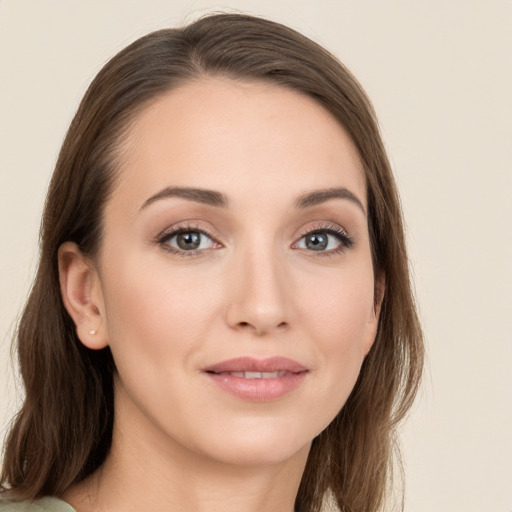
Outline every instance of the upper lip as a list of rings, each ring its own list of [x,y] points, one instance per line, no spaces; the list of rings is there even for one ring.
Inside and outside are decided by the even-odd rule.
[[[259,359],[252,357],[239,357],[217,363],[213,365],[203,368],[204,372],[218,373],[231,372],[267,372],[286,371],[292,373],[302,373],[309,369],[294,360],[283,357],[274,357]]]

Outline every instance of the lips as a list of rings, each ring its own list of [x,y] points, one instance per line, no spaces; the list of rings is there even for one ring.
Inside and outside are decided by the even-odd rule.
[[[288,394],[300,386],[309,370],[298,362],[282,357],[275,357],[263,359],[257,359],[250,357],[242,357],[224,361],[202,369],[209,379],[220,387],[220,389],[245,400],[260,402],[275,400]]]
[[[203,371],[215,373],[222,373],[245,372],[249,373],[253,372],[258,373],[286,372],[291,373],[299,373],[307,371],[307,368],[295,361],[284,357],[275,357],[263,359],[258,359],[250,357],[239,357],[215,364],[204,369]]]
[[[260,372],[248,371],[242,372],[217,372],[218,375],[229,375],[242,378],[249,379],[262,379],[284,377],[291,374],[291,372],[284,371],[266,372]]]

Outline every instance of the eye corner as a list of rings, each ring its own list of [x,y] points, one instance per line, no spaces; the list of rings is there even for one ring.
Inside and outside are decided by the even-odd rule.
[[[163,231],[156,236],[155,244],[168,253],[182,257],[197,256],[201,256],[207,251],[224,247],[218,240],[216,236],[210,233],[207,229],[187,223],[174,226]],[[176,239],[174,243],[171,242]]]
[[[315,256],[332,256],[346,251],[352,248],[355,244],[354,238],[348,234],[347,230],[336,224],[326,224],[322,224],[313,226],[303,229],[297,241],[292,244],[292,249],[303,250]],[[309,245],[307,237],[312,237],[309,241]]]

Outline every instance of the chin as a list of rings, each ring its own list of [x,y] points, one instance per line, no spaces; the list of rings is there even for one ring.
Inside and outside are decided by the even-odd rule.
[[[288,425],[284,426],[277,424],[273,421],[269,423],[260,421],[250,429],[247,424],[245,429],[238,428],[235,430],[231,428],[221,431],[218,436],[209,436],[207,442],[207,451],[211,458],[228,464],[244,466],[275,465],[297,457],[306,457],[315,434]]]

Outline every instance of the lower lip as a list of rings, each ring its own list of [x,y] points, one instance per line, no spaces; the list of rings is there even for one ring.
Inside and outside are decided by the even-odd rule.
[[[235,396],[249,401],[262,402],[274,400],[283,397],[300,386],[308,372],[304,372],[291,374],[281,377],[271,378],[259,378],[249,379],[225,374],[205,373],[209,378],[223,390]]]

